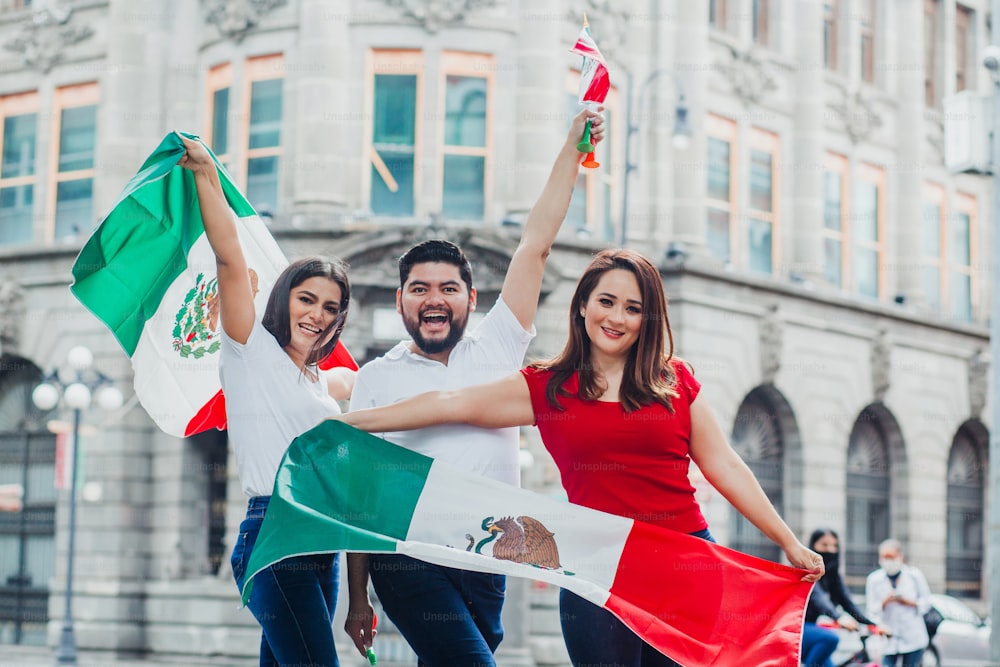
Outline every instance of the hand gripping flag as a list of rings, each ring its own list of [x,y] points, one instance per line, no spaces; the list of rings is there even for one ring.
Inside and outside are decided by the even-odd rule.
[[[176,164],[186,151],[178,134],[168,134],[125,188],[117,204],[86,243],[73,266],[72,293],[110,329],[133,363],[135,394],[157,426],[170,435],[182,437],[227,425],[218,369],[218,355],[221,344],[215,257],[204,232],[193,174]],[[238,233],[256,291],[255,306],[258,317],[263,313],[273,283],[288,262],[258,216],[213,154],[225,196],[237,220]],[[341,343],[321,367],[358,367]]]
[[[240,574],[244,576],[243,601],[250,600],[254,576],[269,565],[291,556],[340,551],[403,554],[443,566],[524,577],[565,588],[612,612],[645,641],[686,667],[786,667],[797,664],[805,609],[812,585],[801,581],[804,571],[753,557],[682,533],[573,505],[472,474],[357,430],[339,421],[326,421],[292,441],[281,464],[260,534]]]
[[[595,111],[605,100],[610,88],[610,79],[604,58],[591,35],[588,21],[584,15],[584,25],[578,38],[571,51],[582,56],[582,60],[579,93],[579,103]],[[593,156],[594,146],[590,142],[590,124],[588,120],[583,138],[576,149],[587,154],[582,166],[592,168],[600,166]]]

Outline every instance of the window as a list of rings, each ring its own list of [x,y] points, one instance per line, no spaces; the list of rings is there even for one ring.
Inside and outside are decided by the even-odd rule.
[[[956,7],[956,92],[962,91],[970,87],[970,74],[968,65],[970,61],[974,62],[974,54],[973,33],[971,29],[974,25],[972,10],[958,3]]]
[[[737,194],[736,127],[735,122],[709,113],[706,117],[707,151],[707,237],[707,243],[711,254],[728,264],[733,262],[733,253]]]
[[[709,15],[710,24],[715,30],[725,31],[727,28],[727,18],[728,0],[710,0]]]
[[[733,429],[732,445],[751,469],[771,503],[780,514],[784,515],[783,498],[784,440],[777,412],[763,389],[757,388],[747,395],[738,411]],[[729,546],[739,551],[780,563],[781,551],[773,542],[768,539],[739,512],[730,510],[730,535]]]
[[[938,66],[937,59],[938,11],[938,0],[925,0],[924,9],[924,40],[925,60],[924,64],[925,86],[925,104],[930,107],[937,106],[940,91],[937,84]]]
[[[607,130],[604,139],[596,151],[595,158],[601,166],[594,169],[580,167],[565,224],[567,228],[575,229],[578,237],[600,239],[605,241],[619,243],[620,236],[614,213],[621,205],[619,190],[620,179],[612,166],[619,161],[615,139],[618,135],[625,142],[624,127],[619,131],[615,125],[617,117],[613,110],[619,108],[617,88],[612,87],[609,91],[603,113]],[[580,111],[579,94],[579,71],[571,70],[567,77],[566,113],[567,126]],[[637,216],[629,215],[632,220]]]
[[[748,269],[757,273],[771,274],[776,261],[777,250],[774,241],[777,225],[778,173],[777,164],[779,153],[779,144],[777,135],[753,127],[751,132],[750,159],[750,193],[748,213],[746,221],[746,245],[748,252]]]
[[[957,597],[977,598],[981,596],[984,553],[984,478],[986,470],[984,452],[988,443],[988,437],[982,424],[975,422],[966,422],[959,430],[953,441],[949,457],[947,479],[946,560],[946,593]]]
[[[974,232],[976,213],[976,202],[974,197],[963,194],[956,194],[954,208],[949,210],[944,189],[940,185],[929,183],[925,185],[925,198],[922,237],[922,288],[929,306],[935,311],[950,319],[962,321],[971,321],[973,316],[974,274],[972,268],[975,264],[973,254],[975,249],[972,240]]]
[[[277,210],[279,198],[279,167],[281,152],[281,135],[284,75],[283,57],[279,55],[248,59],[246,66],[248,88],[246,92],[248,112],[246,178],[246,198],[258,212]]]
[[[208,144],[221,162],[229,168],[229,132],[230,100],[232,84],[232,67],[228,63],[211,68],[208,75],[208,91],[209,111],[207,115],[208,121],[208,126],[204,135]]]
[[[752,5],[752,36],[754,43],[765,46],[770,45],[769,36],[769,20],[770,4],[769,0],[753,0]]]
[[[37,138],[38,102],[37,92],[0,97],[0,152],[2,156],[0,163],[0,244],[26,243],[33,240],[33,206],[36,180],[35,159]]]
[[[414,193],[418,190],[419,176],[416,168],[419,128],[417,111],[420,100],[420,74],[423,70],[423,58],[419,51],[377,51],[372,54],[372,79],[373,93],[371,97],[372,134],[369,155],[371,164],[369,205],[374,214],[393,216],[413,216],[415,211]]]
[[[824,63],[827,69],[834,71],[838,71],[838,51],[837,46],[839,18],[839,4],[837,0],[825,0],[823,5],[824,23],[823,33],[824,45]]]
[[[949,218],[947,238],[948,274],[948,315],[953,319],[964,321],[971,321],[973,316],[975,278],[972,268],[975,264],[974,254],[977,249],[972,241],[975,232],[977,206],[975,198],[969,195],[957,194],[955,201],[955,213]]]
[[[488,162],[486,157],[490,149],[491,125],[490,102],[493,82],[492,75],[494,69],[492,56],[479,54],[451,52],[442,54],[444,125],[442,135],[442,213],[445,218],[482,221],[488,196]]]
[[[36,366],[6,354],[2,359],[6,372],[0,376],[0,484],[21,484],[24,490],[23,511],[15,513],[0,513],[0,599],[0,644],[8,643],[45,645],[48,617],[49,583],[55,574],[56,490],[54,486],[57,437],[46,429],[46,414],[39,411],[31,401],[31,393],[43,376]]]
[[[862,0],[860,7],[861,11],[860,21],[861,57],[861,75],[864,82],[875,83],[875,39],[875,24],[877,20],[877,0]]]
[[[858,170],[859,179],[854,199],[852,234],[853,239],[854,291],[861,295],[875,299],[880,298],[884,290],[883,261],[885,247],[884,234],[885,206],[885,177],[883,169],[867,164],[860,164]]]
[[[844,288],[847,269],[849,265],[849,227],[843,223],[847,218],[846,212],[850,210],[848,179],[848,162],[846,157],[829,153],[825,156],[824,183],[824,224],[822,233],[824,246],[823,274],[828,282],[837,287]]]
[[[925,184],[924,205],[922,228],[922,259],[921,263],[922,289],[927,304],[936,312],[941,312],[944,283],[946,275],[942,253],[944,242],[943,233],[946,226],[945,213],[946,209],[944,189],[937,184]]]
[[[878,415],[870,409],[865,409],[855,422],[850,436],[847,457],[846,493],[847,506],[845,552],[845,566],[846,582],[854,592],[863,591],[867,574],[873,570],[877,561],[878,544],[890,535],[890,499],[891,495],[887,438]]]
[[[75,239],[91,230],[95,222],[93,207],[94,155],[96,140],[98,90],[96,82],[60,88],[56,91],[53,130],[53,142],[57,159],[50,167],[51,175],[50,210],[55,213],[50,217],[55,222],[50,234],[56,240]]]

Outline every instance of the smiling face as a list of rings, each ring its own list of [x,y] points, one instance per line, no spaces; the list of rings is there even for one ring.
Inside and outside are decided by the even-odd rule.
[[[604,357],[606,361],[619,361],[627,356],[638,338],[643,322],[643,303],[638,281],[632,272],[624,269],[611,269],[602,275],[582,308],[585,330],[591,344],[591,357]]]
[[[452,264],[440,262],[414,264],[405,283],[397,293],[397,311],[401,314],[404,324],[416,347],[414,351],[430,358],[446,362],[450,352],[464,335],[469,316],[475,308],[476,293],[474,288],[470,291],[462,279],[459,268]]]
[[[336,327],[332,326],[340,312],[342,293],[340,286],[330,278],[315,276],[307,279],[290,290],[289,297],[290,340],[285,349],[304,358],[320,339],[325,343],[334,333]]]

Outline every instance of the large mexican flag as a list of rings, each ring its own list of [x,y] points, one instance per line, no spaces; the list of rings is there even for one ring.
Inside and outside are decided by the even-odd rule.
[[[760,667],[797,666],[805,608],[812,585],[801,581],[803,571],[750,556],[680,533],[566,503],[462,471],[334,421],[327,421],[298,437],[288,449],[279,470],[263,525],[248,564],[243,600],[250,598],[253,574],[288,556],[338,551],[404,554],[446,566],[526,577],[566,588],[610,611],[660,651],[687,667],[750,665]]]
[[[181,437],[226,425],[224,402],[218,372],[218,353],[221,345],[215,257],[204,232],[193,174],[176,164],[186,151],[178,134],[168,134],[125,188],[117,204],[88,240],[73,266],[72,293],[110,329],[132,361],[136,396],[157,425],[166,433]],[[273,283],[288,262],[267,229],[213,153],[227,201],[237,219],[240,238],[256,289],[255,304],[258,317],[263,313]],[[324,366],[343,365],[358,368],[341,344]]]

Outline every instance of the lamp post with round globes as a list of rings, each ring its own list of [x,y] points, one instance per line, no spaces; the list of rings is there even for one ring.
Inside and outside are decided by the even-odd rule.
[[[65,406],[73,411],[72,442],[72,455],[68,457],[64,451],[63,463],[70,465],[69,525],[65,595],[64,619],[56,654],[56,664],[77,665],[77,654],[73,626],[72,609],[73,575],[76,515],[77,458],[78,442],[82,411],[90,407],[92,396],[96,394],[98,404],[105,410],[114,410],[122,406],[123,396],[107,376],[92,368],[93,356],[88,347],[76,346],[69,351],[67,358],[70,380],[65,380],[59,370],[54,370],[33,390],[32,400],[40,410],[49,411],[57,406],[61,398]]]

